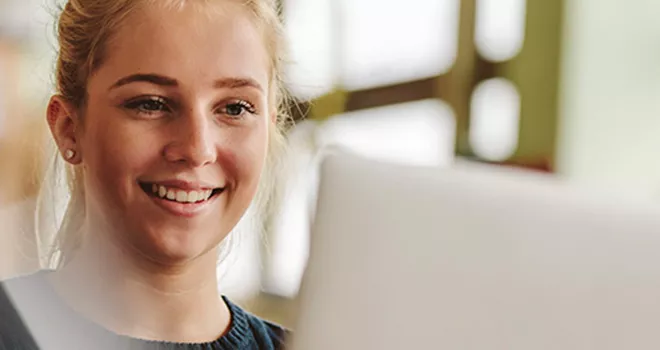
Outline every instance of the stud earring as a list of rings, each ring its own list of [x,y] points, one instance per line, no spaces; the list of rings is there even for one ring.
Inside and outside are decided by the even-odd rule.
[[[65,152],[64,156],[66,160],[70,160],[75,156],[75,152],[73,150],[69,149],[68,148]]]

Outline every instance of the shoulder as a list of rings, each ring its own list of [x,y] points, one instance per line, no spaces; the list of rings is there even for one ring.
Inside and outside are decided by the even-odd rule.
[[[9,279],[3,280],[0,284],[4,294],[17,305],[34,302],[43,299],[44,295],[48,289],[45,277],[46,272],[38,272],[32,274],[17,276]]]
[[[250,313],[225,298],[225,301],[231,310],[234,324],[232,328],[243,334],[243,338],[253,343],[258,349],[277,350],[283,350],[289,335],[290,331],[275,323],[261,318]]]
[[[46,282],[46,277],[50,271],[44,270],[38,270],[40,271],[30,273],[17,275],[0,281],[0,284],[7,288],[11,288],[30,287]]]
[[[36,344],[24,322],[24,317],[17,312],[16,301],[16,291],[13,285],[18,284],[25,283],[25,276],[0,283],[0,316],[0,349],[37,349]],[[9,283],[13,291],[9,292],[7,287]]]
[[[273,349],[283,349],[287,338],[290,332],[281,326],[253,315],[248,314],[250,322],[251,328],[261,337],[265,344],[263,345],[269,345],[273,347]]]
[[[46,300],[51,300],[51,293],[50,285],[47,280],[48,271],[40,271],[32,274],[23,275],[2,281],[1,285],[7,295],[19,306],[28,305]]]
[[[62,337],[61,334],[93,334],[88,323],[82,321],[63,304],[52,288],[48,280],[50,271],[41,271],[33,274],[17,277],[4,281],[0,285],[5,298],[0,300],[2,312],[13,315],[7,323],[0,325],[3,341],[16,342],[24,347],[8,347],[12,349],[33,349],[35,342],[41,344],[52,344],[54,348],[81,348],[68,346],[70,343],[79,344],[78,340],[73,340],[69,337]],[[0,350],[4,349],[0,345]]]

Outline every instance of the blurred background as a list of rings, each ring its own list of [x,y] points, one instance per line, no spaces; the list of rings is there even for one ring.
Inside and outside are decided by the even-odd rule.
[[[306,262],[310,220],[313,212],[318,163],[316,153],[325,146],[341,145],[366,156],[399,163],[448,168],[457,159],[528,168],[562,177],[581,186],[660,198],[660,96],[660,1],[648,0],[281,0],[292,59],[285,75],[295,102],[290,106],[297,123],[289,132],[291,176],[280,184],[282,198],[278,203],[277,215],[266,219],[267,237],[246,236],[232,253],[235,258],[221,284],[225,292],[254,312],[291,327],[295,319],[297,293]],[[0,0],[0,228],[0,278],[38,269],[31,211],[47,159],[44,152],[49,136],[45,121],[45,105],[53,89],[54,59],[57,47],[52,35],[56,0]]]

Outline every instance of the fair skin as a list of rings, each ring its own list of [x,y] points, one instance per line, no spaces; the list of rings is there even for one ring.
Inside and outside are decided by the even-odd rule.
[[[214,341],[229,327],[231,318],[225,303],[220,299],[216,279],[217,247],[242,217],[255,195],[266,157],[269,127],[273,127],[274,107],[270,103],[270,70],[263,38],[250,16],[239,6],[227,2],[215,16],[207,16],[191,5],[178,10],[153,7],[133,13],[113,36],[102,62],[89,79],[87,85],[87,102],[82,110],[58,96],[52,97],[48,110],[49,125],[60,150],[74,149],[77,154],[69,161],[83,172],[85,196],[84,240],[71,261],[51,278],[55,289],[70,306],[87,317],[118,333],[139,338],[191,343]],[[174,193],[175,200],[160,197],[154,190]]]

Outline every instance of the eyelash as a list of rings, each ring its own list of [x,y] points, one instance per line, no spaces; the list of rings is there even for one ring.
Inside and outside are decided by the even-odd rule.
[[[228,115],[227,110],[229,106],[233,106],[235,107],[237,106],[242,108],[244,110],[238,115],[230,115],[233,118],[239,118],[243,116],[245,112],[252,114],[256,114],[256,110],[254,106],[250,103],[246,101],[242,100],[236,100],[236,101],[229,103],[226,104],[220,109],[224,111],[223,113]]]
[[[124,106],[125,108],[136,111],[136,112],[150,115],[155,114],[161,112],[170,112],[167,101],[163,98],[159,97],[149,97],[145,98],[138,98],[127,102]],[[144,109],[145,105],[149,103],[154,103],[158,104],[158,110],[154,110]]]
[[[172,111],[169,106],[169,101],[161,97],[149,97],[145,98],[140,98],[132,100],[124,104],[125,108],[136,111],[138,113],[151,115],[163,112],[168,113]],[[257,112],[254,105],[244,100],[236,100],[229,103],[225,103],[219,110],[233,119],[238,119],[244,116],[245,113],[256,114]],[[232,107],[239,107],[243,109],[238,115],[230,114],[228,113],[228,109]],[[152,104],[154,103],[158,106],[150,106],[158,109],[143,108],[148,104]]]

